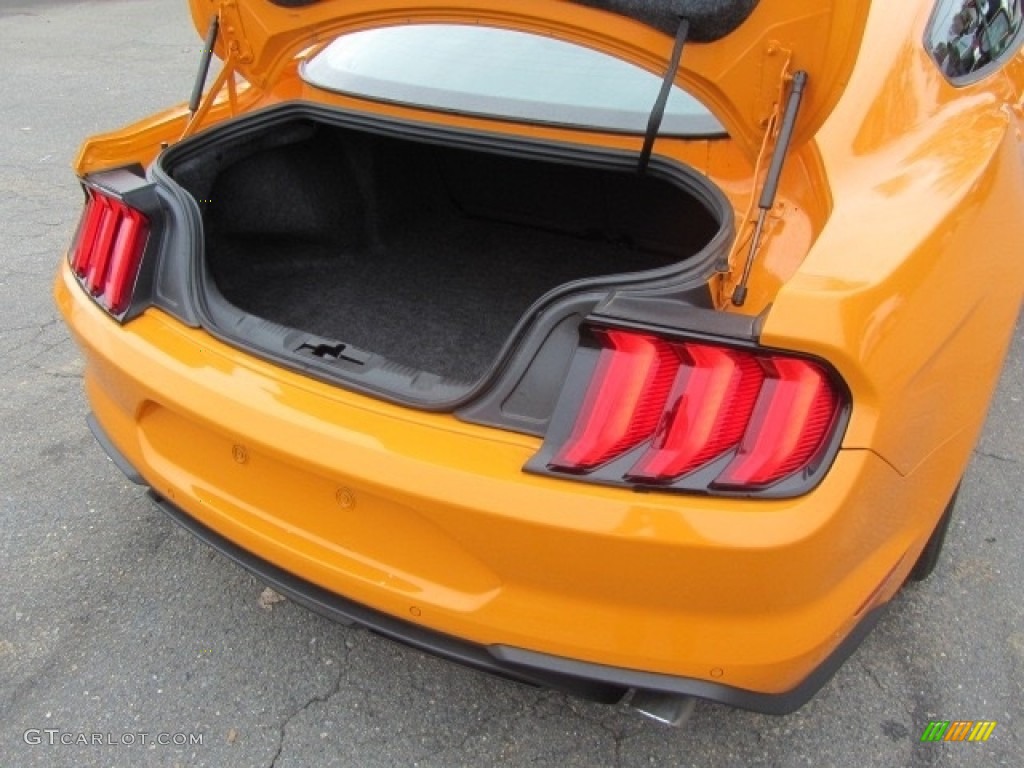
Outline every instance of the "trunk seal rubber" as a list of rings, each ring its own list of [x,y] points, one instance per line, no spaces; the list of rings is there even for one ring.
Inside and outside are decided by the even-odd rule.
[[[476,400],[499,384],[509,361],[541,311],[554,308],[561,302],[588,295],[596,306],[604,297],[623,290],[684,289],[707,283],[718,270],[734,231],[733,211],[723,193],[698,172],[678,162],[659,156],[652,157],[648,171],[692,195],[719,223],[718,231],[704,248],[681,262],[654,270],[586,278],[560,285],[538,298],[520,318],[485,373],[474,384],[449,387],[448,397],[425,397],[408,386],[404,391],[367,385],[339,370],[291,355],[281,355],[220,329],[212,317],[210,297],[220,297],[207,270],[199,266],[204,263],[203,223],[197,202],[174,180],[166,168],[211,145],[239,139],[244,135],[298,119],[307,119],[386,136],[437,145],[479,150],[501,155],[564,162],[587,167],[624,171],[635,170],[638,153],[432,125],[297,101],[275,105],[198,134],[164,151],[151,166],[150,175],[160,187],[171,190],[193,235],[193,251],[182,265],[190,274],[192,312],[202,328],[224,343],[308,376],[401,405],[437,412],[452,412]]]

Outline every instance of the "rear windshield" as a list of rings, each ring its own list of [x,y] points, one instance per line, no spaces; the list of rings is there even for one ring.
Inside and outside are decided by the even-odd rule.
[[[661,77],[634,65],[589,48],[538,35],[498,28],[445,24],[423,24],[359,31],[341,36],[302,65],[302,75],[311,85],[348,95],[442,111],[527,122],[640,134],[645,132],[649,116],[661,85]],[[725,135],[723,127],[701,103],[682,89],[673,86],[659,134],[688,137]]]

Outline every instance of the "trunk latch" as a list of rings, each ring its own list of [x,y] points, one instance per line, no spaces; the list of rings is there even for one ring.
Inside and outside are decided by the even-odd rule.
[[[343,343],[321,342],[313,341],[313,343],[306,342],[296,348],[295,352],[327,361],[350,362],[363,365],[368,361],[370,356],[366,353]]]

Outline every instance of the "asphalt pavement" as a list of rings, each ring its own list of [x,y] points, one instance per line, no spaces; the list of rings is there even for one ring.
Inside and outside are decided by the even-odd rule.
[[[263,585],[174,526],[106,459],[86,429],[80,358],[52,304],[50,289],[57,261],[73,234],[83,199],[69,166],[80,140],[188,98],[202,43],[192,28],[185,0],[110,0],[79,2],[5,0],[0,10],[0,612],[0,766],[438,766],[969,766],[1024,765],[1024,623],[1021,598],[1024,501],[1024,325],[1020,322],[985,431],[966,478],[944,558],[932,580],[901,592],[869,639],[810,704],[789,717],[768,717],[702,702],[685,729],[667,729],[630,712],[493,679],[316,616],[290,602],[261,605]],[[987,744],[921,744],[920,734],[932,719],[997,721]]]

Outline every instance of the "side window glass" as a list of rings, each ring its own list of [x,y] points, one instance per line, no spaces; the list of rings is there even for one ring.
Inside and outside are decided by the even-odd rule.
[[[926,46],[942,72],[955,84],[963,84],[977,80],[1011,55],[1020,43],[1022,26],[1022,0],[938,0],[926,34]]]

